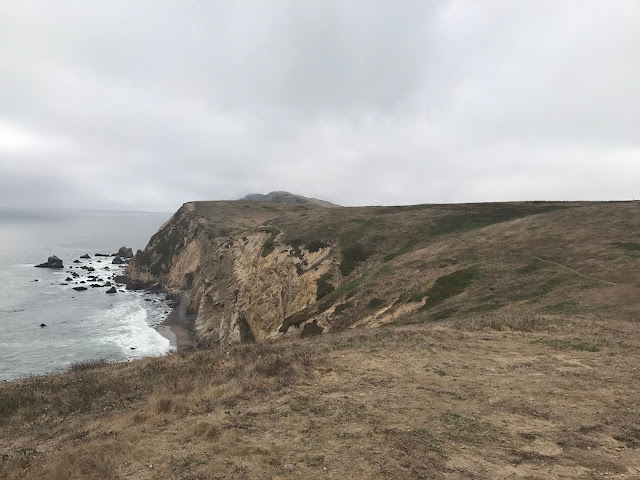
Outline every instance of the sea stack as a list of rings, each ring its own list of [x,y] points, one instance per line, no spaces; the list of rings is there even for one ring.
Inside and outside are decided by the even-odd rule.
[[[131,258],[133,257],[133,253],[132,248],[129,248],[125,246],[124,246],[119,249],[117,253],[117,257],[126,258]]]
[[[49,257],[47,262],[45,263],[39,264],[35,266],[38,268],[45,268],[60,269],[64,268],[63,263],[63,261],[59,258],[54,255]]]

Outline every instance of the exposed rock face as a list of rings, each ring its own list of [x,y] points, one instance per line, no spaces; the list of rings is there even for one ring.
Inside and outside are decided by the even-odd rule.
[[[120,256],[116,256],[112,261],[112,264],[118,265],[120,264],[124,264],[124,262]]]
[[[133,253],[132,248],[129,248],[125,246],[124,246],[119,249],[117,253],[117,257],[126,258],[131,258],[133,257]]]
[[[53,255],[53,256],[48,257],[48,261],[45,263],[39,264],[35,266],[38,268],[43,268],[60,269],[64,268],[63,263],[63,261],[59,258],[57,256]]]
[[[198,343],[205,346],[231,343],[257,341],[282,334],[278,331],[285,318],[307,307],[316,301],[318,278],[329,270],[332,264],[329,247],[316,249],[311,253],[302,246],[295,248],[283,242],[283,235],[276,229],[261,224],[274,213],[256,207],[252,212],[251,222],[245,223],[240,209],[234,217],[233,223],[222,226],[211,225],[198,215],[196,204],[185,204],[153,237],[145,250],[136,254],[127,268],[129,289],[160,282],[167,290],[191,290],[190,312],[196,314],[195,327]],[[265,245],[273,245],[272,249],[265,249]]]

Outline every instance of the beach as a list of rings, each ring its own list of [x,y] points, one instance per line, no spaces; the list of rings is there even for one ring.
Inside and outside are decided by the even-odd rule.
[[[187,309],[190,299],[190,292],[181,292],[179,298],[178,303],[168,316],[156,329],[161,335],[169,340],[174,348],[178,351],[190,350],[195,348],[195,336],[193,330],[194,315],[187,313]]]

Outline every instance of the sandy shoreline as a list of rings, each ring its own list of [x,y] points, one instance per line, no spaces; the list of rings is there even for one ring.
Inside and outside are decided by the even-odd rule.
[[[156,329],[162,336],[168,339],[173,347],[180,351],[194,349],[195,345],[193,330],[193,319],[187,313],[187,309],[190,299],[190,294],[186,292],[181,294],[178,305],[172,311],[169,315]]]

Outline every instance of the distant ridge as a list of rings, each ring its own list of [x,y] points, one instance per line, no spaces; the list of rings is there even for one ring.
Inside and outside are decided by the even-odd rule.
[[[267,194],[249,194],[240,199],[244,201],[274,202],[277,203],[302,204],[312,204],[327,207],[337,207],[339,206],[326,201],[294,194],[284,191],[275,191]]]

